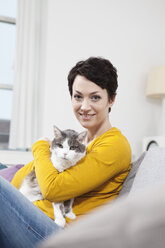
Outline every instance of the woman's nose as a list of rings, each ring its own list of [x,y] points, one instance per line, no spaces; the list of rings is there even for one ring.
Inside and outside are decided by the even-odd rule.
[[[82,102],[81,106],[81,110],[85,111],[90,109],[90,105],[87,99],[86,101],[85,98]]]

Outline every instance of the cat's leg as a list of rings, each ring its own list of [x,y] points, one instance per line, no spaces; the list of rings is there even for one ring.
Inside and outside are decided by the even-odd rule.
[[[69,200],[64,202],[65,212],[65,216],[69,218],[70,219],[75,219],[76,217],[76,216],[73,212],[72,207],[74,200],[74,198],[73,198]]]
[[[63,228],[64,228],[64,227],[66,223],[66,221],[64,215],[64,206],[63,202],[54,203],[53,201],[52,205],[53,203],[54,214],[54,218],[55,218],[54,222],[59,226]]]
[[[33,202],[38,200],[42,200],[43,198],[42,194],[41,193],[40,189],[38,185],[35,186],[37,187],[31,188],[28,183],[27,184],[25,179],[21,186],[19,190],[29,201]]]

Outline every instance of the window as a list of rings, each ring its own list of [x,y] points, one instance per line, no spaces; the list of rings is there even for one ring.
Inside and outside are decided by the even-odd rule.
[[[10,125],[12,109],[13,86],[14,76],[14,62],[16,35],[16,16],[17,0],[7,0],[3,1],[0,1],[0,38],[1,36],[0,43],[0,55],[1,53],[0,60],[0,149],[4,149],[8,148],[9,134]]]

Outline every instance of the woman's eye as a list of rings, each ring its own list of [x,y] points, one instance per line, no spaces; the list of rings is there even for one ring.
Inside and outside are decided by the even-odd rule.
[[[58,143],[56,144],[59,148],[63,148],[62,144]]]
[[[82,98],[82,96],[77,94],[78,95],[74,95],[74,98],[77,100],[81,100]]]
[[[101,97],[97,95],[95,95],[90,98],[95,101],[96,101],[100,99]]]

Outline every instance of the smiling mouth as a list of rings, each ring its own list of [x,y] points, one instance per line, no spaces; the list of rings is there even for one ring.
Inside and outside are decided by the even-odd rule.
[[[82,119],[86,120],[90,120],[94,115],[95,117],[95,114],[83,114],[79,113],[79,115],[80,115]]]

